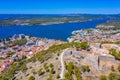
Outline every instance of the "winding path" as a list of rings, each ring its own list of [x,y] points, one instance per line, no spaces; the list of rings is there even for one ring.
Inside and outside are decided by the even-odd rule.
[[[68,50],[69,49],[65,49],[61,54],[60,59],[61,64],[61,68],[60,79],[63,79],[64,77],[64,72],[65,68],[64,61],[63,56],[64,58],[64,52]]]

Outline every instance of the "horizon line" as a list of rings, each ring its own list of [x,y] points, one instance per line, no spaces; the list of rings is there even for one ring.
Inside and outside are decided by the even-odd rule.
[[[84,15],[82,14],[87,15],[119,15],[120,13],[108,13],[110,14],[106,13],[0,13],[0,15],[17,15],[15,14],[20,15],[27,15],[31,14],[36,15]]]

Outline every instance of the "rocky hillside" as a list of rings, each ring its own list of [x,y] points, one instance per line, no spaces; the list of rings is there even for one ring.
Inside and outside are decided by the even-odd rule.
[[[54,45],[49,48],[49,49],[42,51],[36,54],[31,58],[27,60],[21,61],[17,61],[11,65],[9,69],[3,72],[4,73],[0,75],[0,80],[11,80],[9,79],[16,80],[108,80],[118,80],[120,79],[120,75],[119,74],[120,68],[119,64],[120,62],[113,57],[114,55],[113,50],[110,51],[110,53],[112,53],[112,55],[110,55],[107,47],[103,45],[104,48],[101,49],[95,46],[94,44],[90,45],[89,46],[87,42],[83,42],[79,43],[77,42],[74,42],[70,43],[66,43],[58,45]]]

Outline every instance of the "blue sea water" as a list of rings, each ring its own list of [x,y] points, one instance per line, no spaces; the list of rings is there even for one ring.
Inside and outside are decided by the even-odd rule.
[[[63,40],[67,40],[68,37],[71,36],[71,32],[75,30],[90,28],[95,28],[97,24],[99,24],[107,21],[109,19],[103,19],[101,20],[96,20],[84,22],[67,23],[61,24],[46,25],[32,26],[8,26],[4,27],[0,26],[0,38],[6,38],[11,36],[15,34],[31,34],[33,36],[42,38],[57,39]]]

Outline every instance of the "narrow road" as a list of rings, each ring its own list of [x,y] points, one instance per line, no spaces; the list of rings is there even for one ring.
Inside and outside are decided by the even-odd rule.
[[[64,52],[68,50],[69,49],[65,49],[61,54],[60,58],[61,64],[61,68],[60,79],[63,79],[64,77],[64,72],[65,68],[64,61],[63,56],[64,58]]]

